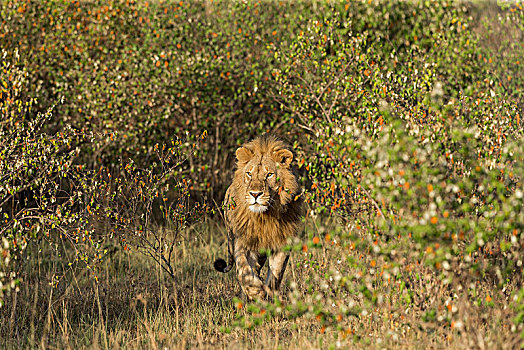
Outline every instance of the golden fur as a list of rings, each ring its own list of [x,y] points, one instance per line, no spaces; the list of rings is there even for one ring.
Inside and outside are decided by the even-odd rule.
[[[241,270],[247,271],[245,266],[239,266],[239,257],[242,256],[240,260],[252,261],[257,260],[258,264],[250,263],[252,269],[260,270],[265,261],[265,255],[258,252],[263,249],[268,249],[274,254],[280,250],[288,238],[296,235],[301,228],[301,223],[303,204],[297,179],[291,167],[293,155],[288,146],[273,136],[269,135],[262,135],[236,150],[237,164],[233,182],[226,192],[224,203],[226,225],[228,230],[229,256],[229,262],[227,267],[224,260],[216,260],[215,265],[218,271],[227,272],[231,267],[235,259],[242,287],[246,292],[246,286],[242,285]],[[278,287],[288,256],[280,254],[281,259],[273,258],[274,265],[280,267],[283,271],[272,271],[276,279],[272,287]],[[257,286],[255,290],[260,287],[259,281],[246,281]],[[270,256],[270,270],[272,261]]]

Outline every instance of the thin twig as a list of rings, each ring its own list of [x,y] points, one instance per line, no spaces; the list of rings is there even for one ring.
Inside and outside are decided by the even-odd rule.
[[[389,221],[385,216],[380,208],[378,204],[373,198],[369,192],[364,186],[360,185],[362,190],[363,190],[366,195],[371,201],[377,210],[384,219],[386,222],[390,231],[391,231],[391,225]]]

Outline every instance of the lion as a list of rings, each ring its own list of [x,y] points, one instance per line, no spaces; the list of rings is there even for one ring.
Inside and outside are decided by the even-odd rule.
[[[288,238],[297,235],[302,226],[303,201],[299,184],[291,166],[293,154],[286,144],[272,135],[264,134],[245,144],[236,150],[237,166],[232,183],[226,192],[223,207],[228,239],[228,263],[223,259],[217,259],[214,264],[216,270],[226,273],[236,264],[237,276],[243,292],[249,300],[271,298],[278,292],[289,258],[289,254],[281,250]],[[268,273],[264,283],[259,274],[267,259],[269,262]]]

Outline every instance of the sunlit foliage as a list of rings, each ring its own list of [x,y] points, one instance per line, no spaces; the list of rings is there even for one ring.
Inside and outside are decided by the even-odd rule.
[[[220,203],[233,172],[235,147],[263,132],[272,132],[292,143],[308,207],[303,235],[288,243],[294,259],[280,300],[247,304],[230,296],[225,324],[215,325],[226,333],[287,320],[306,323],[330,345],[365,347],[372,341],[388,347],[413,345],[409,341],[424,339],[413,347],[449,345],[457,338],[470,347],[483,347],[486,323],[502,333],[488,336],[491,346],[517,346],[524,333],[522,267],[524,249],[523,168],[524,10],[519,2],[486,3],[410,1],[140,1],[129,0],[103,1],[7,0],[0,7],[0,43],[3,49],[0,77],[0,302],[25,279],[15,273],[34,257],[29,245],[50,247],[61,264],[49,282],[54,289],[80,264],[96,282],[105,262],[118,252],[141,252],[153,259],[173,281],[178,277],[175,265],[195,280],[194,262],[180,262],[181,231],[211,212],[205,204]],[[214,210],[209,228],[221,220]]]

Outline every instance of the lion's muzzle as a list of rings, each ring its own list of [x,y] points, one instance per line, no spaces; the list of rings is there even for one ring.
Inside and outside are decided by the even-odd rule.
[[[246,196],[246,200],[249,206],[249,210],[254,213],[260,213],[264,212],[268,209],[269,205],[267,196],[264,196],[264,192],[262,191],[248,191],[249,195]]]
[[[258,197],[262,196],[263,192],[261,191],[250,191],[249,193],[255,200],[256,201]]]

